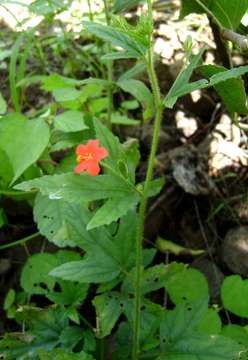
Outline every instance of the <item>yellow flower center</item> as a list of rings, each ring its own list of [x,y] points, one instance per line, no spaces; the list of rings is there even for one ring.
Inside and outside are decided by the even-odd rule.
[[[79,163],[83,161],[88,161],[93,159],[93,157],[92,153],[86,153],[83,155],[78,155],[77,158],[77,162]]]

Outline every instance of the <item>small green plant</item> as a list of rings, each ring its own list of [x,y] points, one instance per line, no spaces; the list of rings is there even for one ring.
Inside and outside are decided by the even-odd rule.
[[[216,65],[203,65],[202,58],[205,48],[193,55],[193,46],[189,38],[185,46],[186,55],[184,65],[166,97],[161,93],[154,63],[153,40],[153,13],[151,0],[146,1],[147,11],[141,15],[136,25],[131,25],[122,17],[111,13],[111,4],[107,0],[103,3],[106,25],[96,21],[89,2],[90,21],[83,22],[85,30],[94,40],[106,42],[106,54],[102,57],[105,78],[90,77],[80,80],[56,74],[25,76],[26,54],[17,71],[17,59],[21,38],[14,45],[11,57],[9,73],[12,104],[15,112],[6,113],[8,104],[0,97],[0,151],[1,165],[0,172],[1,194],[16,198],[21,197],[33,205],[34,218],[40,234],[60,249],[53,253],[43,252],[30,256],[22,270],[20,282],[21,291],[10,290],[5,299],[4,308],[9,318],[14,320],[26,330],[16,334],[6,334],[0,342],[0,353],[7,359],[78,359],[82,360],[105,359],[111,354],[113,359],[196,360],[247,359],[248,333],[246,327],[230,324],[222,327],[220,312],[221,307],[209,305],[209,293],[207,281],[200,272],[177,262],[154,264],[157,248],[144,248],[144,227],[148,198],[158,195],[165,183],[163,178],[153,179],[160,127],[166,109],[173,108],[179,98],[196,90],[214,87],[231,113],[247,113],[245,89],[241,76],[248,72],[248,66],[229,69]],[[213,18],[222,29],[236,30],[248,6],[247,1],[239,1],[238,11],[232,14],[234,1],[214,1],[182,0],[182,17],[191,12],[204,11]],[[140,158],[138,141],[134,138],[122,143],[112,130],[114,125],[135,125],[148,122],[154,119],[152,141],[145,179],[137,179],[136,172]],[[236,316],[248,318],[247,282],[236,275],[225,278],[222,288],[222,301],[225,309]],[[21,90],[38,82],[42,89],[53,96],[48,105],[29,114],[21,114]],[[31,10],[47,15],[47,5],[53,14],[61,10],[61,2],[34,1]],[[132,59],[137,63],[127,72],[115,80],[114,62],[121,59]],[[135,99],[121,102],[119,108],[115,108],[113,97],[118,90],[127,93]],[[138,3],[116,0],[113,7],[113,13],[118,13]],[[168,309],[153,296],[161,291],[169,297],[171,303]],[[35,303],[35,296],[43,296],[50,305],[40,309]],[[131,118],[129,110],[141,107],[142,121]],[[135,74],[146,70],[150,86],[135,78]],[[24,243],[38,235],[36,233],[24,239],[2,246],[2,249]],[[96,317],[85,312],[87,301],[94,306]],[[191,82],[191,76],[196,69],[201,75],[202,79]],[[59,152],[63,154],[62,161],[54,160],[53,155]],[[0,227],[4,220],[4,214],[0,211]],[[240,303],[232,301],[239,297]]]

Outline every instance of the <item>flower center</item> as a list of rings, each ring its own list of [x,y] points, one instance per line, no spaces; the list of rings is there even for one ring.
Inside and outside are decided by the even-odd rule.
[[[78,155],[77,158],[77,162],[79,163],[84,161],[88,161],[93,159],[93,157],[92,153],[86,153],[83,155]]]

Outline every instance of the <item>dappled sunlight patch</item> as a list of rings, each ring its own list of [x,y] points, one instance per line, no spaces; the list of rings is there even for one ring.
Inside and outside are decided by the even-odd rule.
[[[198,125],[197,120],[193,117],[187,117],[185,113],[182,111],[177,111],[175,117],[176,125],[179,130],[182,131],[183,135],[188,138],[189,137],[193,135],[197,130],[198,129]]]

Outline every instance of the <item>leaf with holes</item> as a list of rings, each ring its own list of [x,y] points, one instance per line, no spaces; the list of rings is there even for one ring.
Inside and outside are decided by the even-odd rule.
[[[193,301],[199,299],[203,297],[208,297],[208,285],[207,281],[205,277],[201,272],[197,270],[192,268],[188,268],[184,267],[181,271],[175,272],[168,280],[165,285],[169,295],[174,304],[178,304],[185,300],[189,301]]]
[[[116,235],[112,237],[108,230],[104,227],[91,229],[87,231],[86,226],[81,228],[81,240],[76,244],[86,251],[86,255],[83,260],[70,262],[64,264],[51,271],[50,275],[67,280],[78,281],[82,283],[90,283],[88,282],[98,283],[111,281],[115,279],[122,273],[124,273],[132,268],[135,262],[134,255],[135,245],[134,236],[136,228],[136,222],[137,220],[136,213],[131,211],[121,219],[119,229]],[[82,208],[81,213],[82,221],[84,221],[85,225],[90,222],[92,215],[88,210]],[[97,255],[97,263],[96,260],[96,253]]]
[[[94,282],[94,283],[111,281],[119,275],[120,271],[117,248],[114,243],[111,234],[103,227],[94,229],[87,231],[86,224],[90,221],[92,214],[86,209],[81,209],[81,219],[84,223],[86,227],[82,227],[81,238],[77,245],[85,250],[87,254],[83,259],[84,260],[68,262],[52,270],[50,274],[53,276],[66,280],[77,281],[84,283]],[[95,257],[97,253],[97,263]]]
[[[60,340],[60,336],[65,328],[69,325],[63,309],[51,307],[43,310],[26,305],[21,308],[18,314],[20,321],[25,321],[25,325],[28,330],[29,335],[28,337],[22,333],[8,334],[0,341],[0,353],[4,355],[4,358],[12,360],[18,360],[26,358],[27,353],[30,359],[37,359],[37,349],[51,349],[63,346]]]
[[[84,299],[87,294],[88,287],[72,283],[59,280],[49,276],[49,272],[54,268],[66,262],[80,259],[80,255],[74,252],[62,250],[64,251],[59,251],[55,254],[50,254],[46,253],[36,254],[30,257],[23,268],[21,276],[21,287],[29,294],[45,294],[49,299],[53,299],[56,303],[69,305],[78,303]],[[57,291],[55,286],[56,282],[60,292]]]
[[[59,279],[56,280],[57,284],[58,287],[55,287],[53,291],[47,293],[46,297],[50,300],[56,304],[65,306],[78,305],[82,303],[85,299],[88,293],[88,285],[70,281],[66,281]]]
[[[40,233],[46,237],[50,241],[54,243],[59,247],[72,246],[77,246],[81,239],[85,223],[81,221],[81,217],[80,214],[82,209],[82,205],[76,204],[68,203],[62,200],[51,200],[46,196],[38,194],[35,200],[34,209],[34,219],[38,226]]]
[[[56,284],[52,291],[51,291],[45,296],[56,304],[67,306],[73,306],[78,305],[84,301],[88,293],[88,284],[79,284],[78,282],[66,281],[60,279],[56,279]],[[60,250],[55,254],[57,261],[57,266],[61,265],[69,261],[75,261],[80,259],[80,255],[75,252],[64,250]]]
[[[184,268],[184,264],[174,263],[169,264],[171,265],[167,265],[161,264],[150,267],[143,271],[142,277],[142,281],[141,290],[143,295],[148,293],[159,289],[165,287],[167,283],[174,279],[175,274],[182,272]],[[135,269],[133,269],[129,276],[124,279],[122,286],[122,292],[129,294],[133,294],[135,291]]]
[[[21,279],[21,285],[24,290],[29,294],[46,294],[54,288],[56,280],[52,277],[48,275],[53,268],[57,266],[57,261],[56,257],[52,254],[44,253],[36,254],[28,258],[28,260],[24,266],[22,270]]]
[[[120,316],[123,311],[124,303],[122,303],[121,295],[116,292],[112,292],[107,294],[103,294],[95,297],[93,300],[93,305],[95,306],[97,319],[97,335],[101,338],[108,336],[115,325]]]
[[[141,318],[140,331],[140,341],[143,348],[149,349],[149,347],[154,341],[156,345],[160,345],[158,340],[157,335],[159,328],[160,322],[164,312],[164,308],[163,307],[148,300],[142,300],[140,314]],[[123,302],[124,313],[128,320],[132,327],[134,323],[134,312],[133,310],[135,306],[135,299],[127,298],[125,302]]]
[[[160,331],[161,350],[168,354],[159,356],[157,360],[173,359],[182,360],[186,359],[195,360],[219,360],[224,359],[228,360],[239,359],[239,353],[245,348],[237,343],[227,338],[217,335],[215,336],[202,333],[196,328],[200,323],[204,317],[207,311],[207,299],[205,298],[192,303],[184,303],[177,305],[173,311],[168,310],[165,312],[161,322]]]

